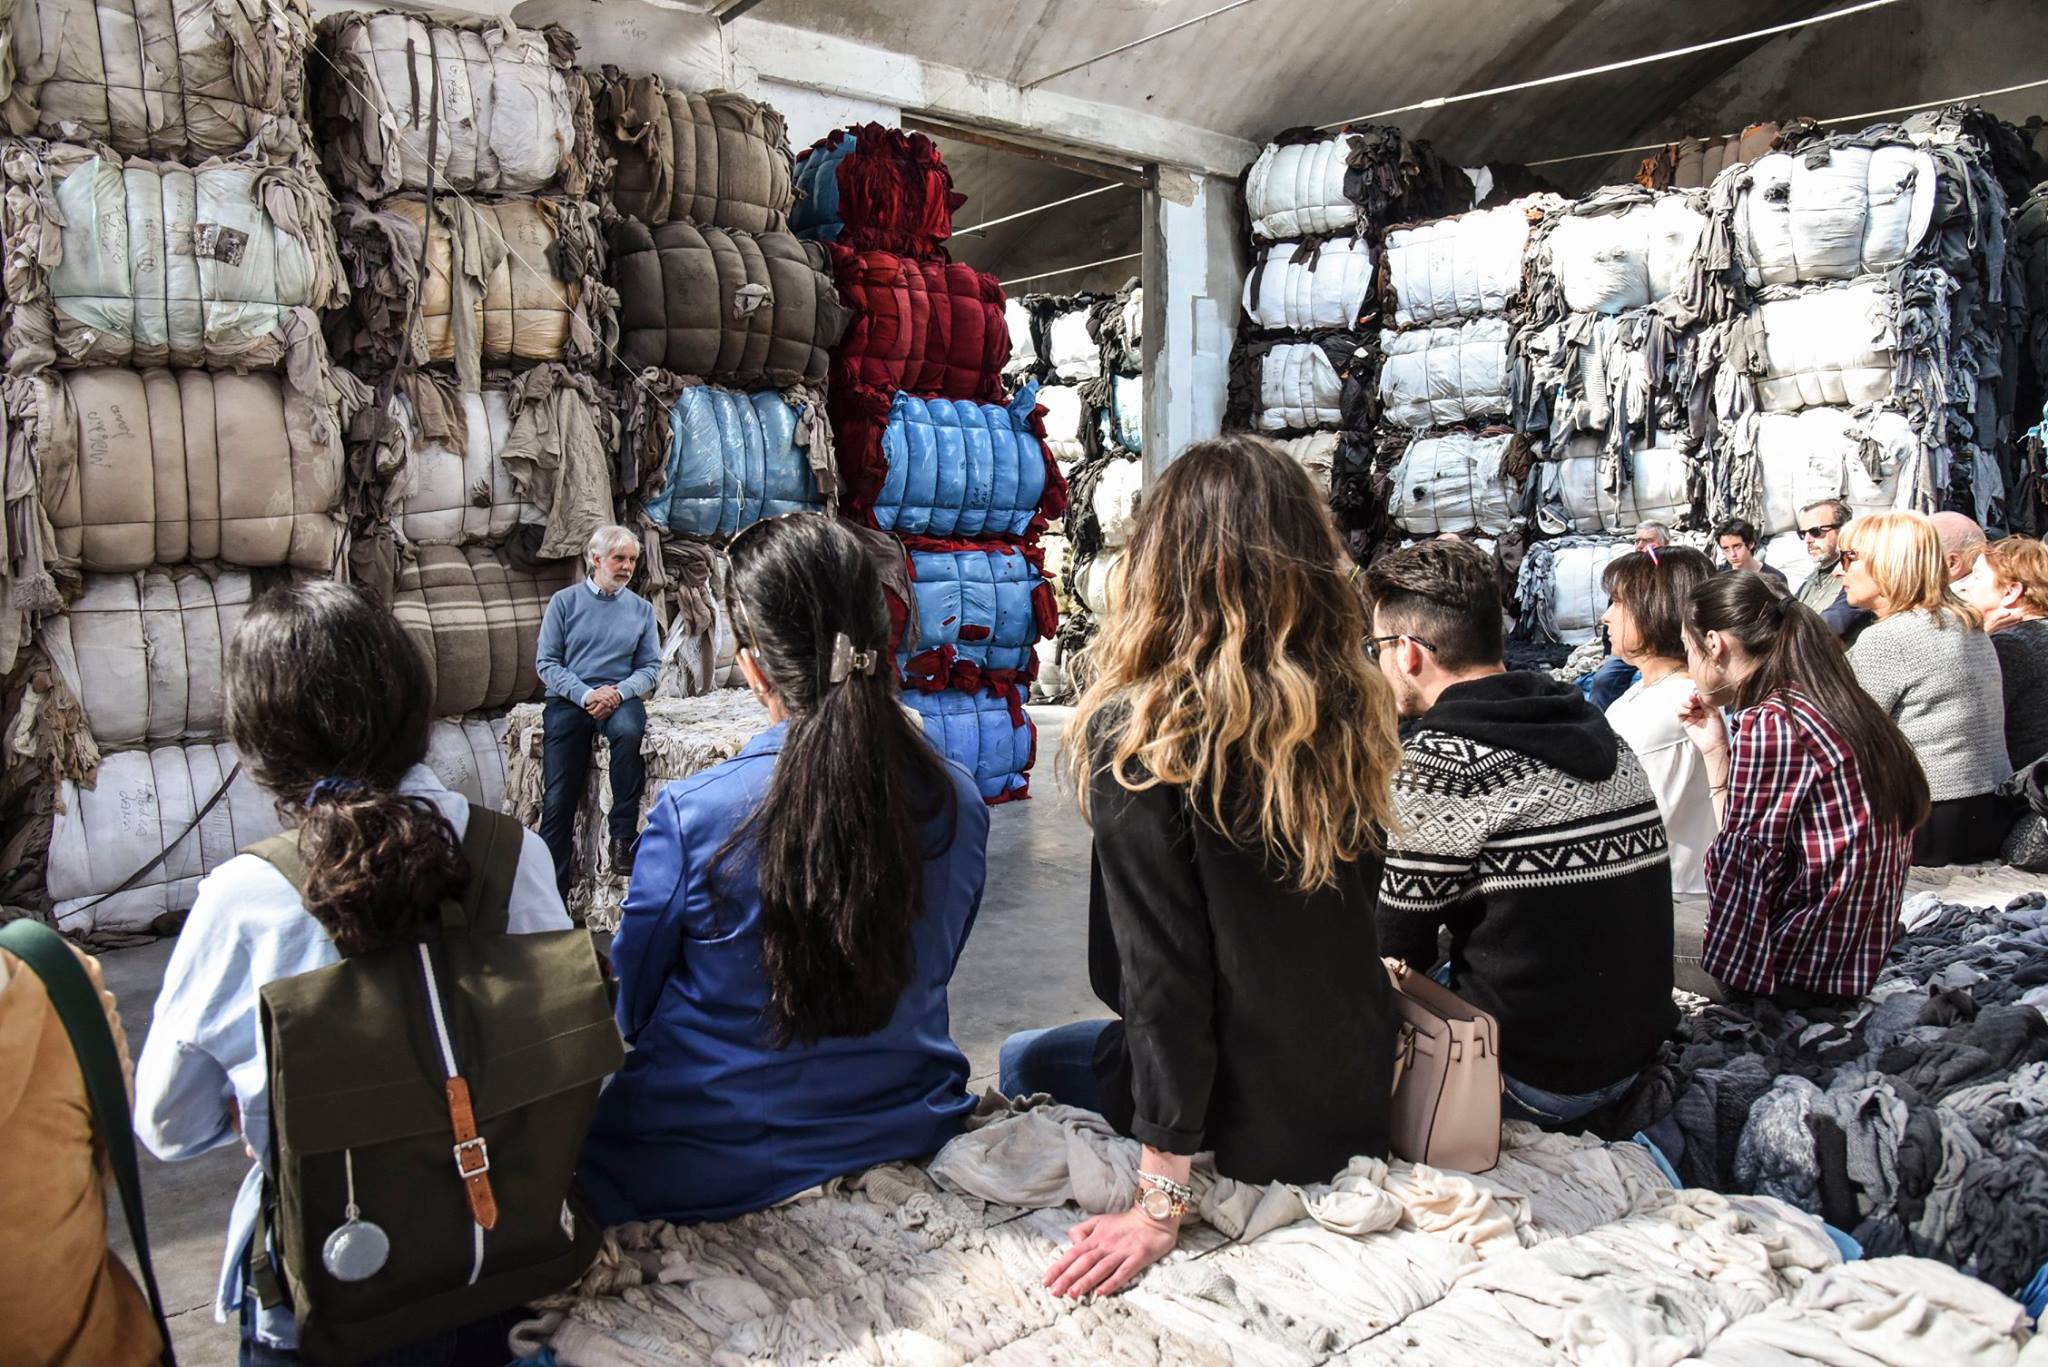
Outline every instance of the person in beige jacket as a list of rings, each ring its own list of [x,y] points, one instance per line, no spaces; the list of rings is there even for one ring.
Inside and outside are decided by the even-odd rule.
[[[5,1360],[37,1367],[121,1367],[158,1362],[163,1346],[147,1301],[127,1268],[107,1245],[106,1206],[112,1183],[72,1044],[40,978],[13,955],[0,950],[0,1231],[6,1231],[7,1256],[0,1258],[0,1325],[5,1325]],[[125,1075],[133,1087],[127,1047],[112,994],[104,988],[97,959],[78,953],[100,996]]]

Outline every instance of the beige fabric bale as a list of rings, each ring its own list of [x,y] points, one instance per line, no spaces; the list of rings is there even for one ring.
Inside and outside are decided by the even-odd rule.
[[[531,572],[500,560],[483,548],[419,547],[401,569],[392,609],[430,664],[435,682],[435,712],[445,716],[496,709],[533,699],[541,690],[534,663],[541,621],[549,597],[572,581],[574,562],[556,562]]]
[[[503,718],[491,720],[466,718],[436,720],[430,727],[428,749],[424,764],[449,788],[474,803],[498,812],[506,809],[506,760],[503,740],[509,723]]]
[[[250,574],[240,569],[211,574],[188,569],[117,575],[89,575],[68,610],[44,623],[42,641],[62,680],[83,707],[93,739],[104,749],[183,741],[215,741],[225,738],[224,674],[225,650],[254,596]]]
[[[0,115],[11,134],[103,141],[121,153],[188,161],[236,152],[272,123],[296,124],[305,114],[304,70],[314,28],[307,0],[13,0],[0,24],[0,38],[14,58],[11,89],[0,72]]]
[[[787,212],[794,201],[793,158],[783,117],[774,108],[732,91],[689,93],[667,88],[659,76],[626,77],[613,67],[594,80],[597,121],[606,149],[616,162],[611,196],[619,212],[652,225],[679,218],[748,232],[787,231]]]

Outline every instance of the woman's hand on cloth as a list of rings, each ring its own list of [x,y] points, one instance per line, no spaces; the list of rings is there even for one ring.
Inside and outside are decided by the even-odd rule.
[[[1178,1242],[1179,1220],[1159,1221],[1135,1207],[1119,1214],[1096,1216],[1077,1224],[1068,1232],[1071,1245],[1045,1274],[1044,1284],[1055,1296],[1075,1298],[1090,1294],[1109,1295],[1120,1291],[1137,1275],[1172,1251]]]

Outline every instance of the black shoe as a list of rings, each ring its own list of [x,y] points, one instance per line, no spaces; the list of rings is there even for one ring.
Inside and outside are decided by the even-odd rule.
[[[638,842],[637,837],[629,841],[611,840],[609,847],[609,859],[612,875],[619,878],[629,879],[633,872]]]

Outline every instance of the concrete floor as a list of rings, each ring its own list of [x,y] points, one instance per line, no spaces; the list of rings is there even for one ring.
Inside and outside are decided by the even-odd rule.
[[[1041,732],[1033,800],[994,808],[990,839],[988,891],[950,992],[953,1035],[969,1058],[976,1088],[993,1082],[1001,1040],[1016,1029],[1068,1022],[1101,1013],[1087,987],[1085,954],[1089,835],[1054,763],[1068,708],[1032,708]],[[211,1310],[229,1208],[248,1162],[238,1149],[223,1149],[199,1160],[172,1165],[141,1157],[156,1272],[170,1313],[175,1344],[182,1367],[223,1367],[236,1361],[236,1327],[214,1323]],[[107,984],[117,997],[131,1050],[139,1052],[173,941],[106,954],[102,961]],[[117,1202],[109,1219],[119,1248],[128,1250]]]

